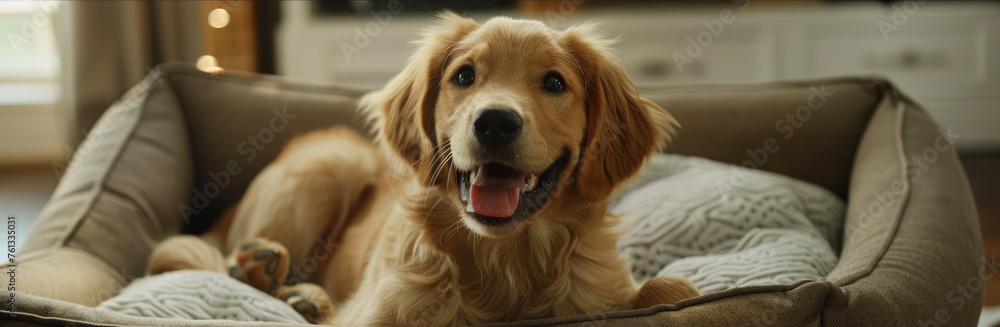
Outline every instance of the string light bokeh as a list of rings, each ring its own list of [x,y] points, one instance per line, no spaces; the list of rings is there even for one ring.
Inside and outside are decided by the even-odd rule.
[[[210,27],[220,29],[226,27],[230,22],[230,15],[227,10],[220,8],[212,9],[207,16],[207,21]],[[211,55],[203,55],[196,60],[196,67],[200,70],[213,74],[218,74],[223,70],[220,66],[217,58]]]

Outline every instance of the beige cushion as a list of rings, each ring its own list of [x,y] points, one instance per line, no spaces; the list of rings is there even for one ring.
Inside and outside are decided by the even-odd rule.
[[[654,308],[526,322],[520,325],[580,324],[600,320],[606,325],[629,326],[640,324],[719,325],[742,324],[811,326],[906,325],[933,322],[967,326],[977,321],[982,302],[981,281],[977,282],[982,255],[979,227],[968,184],[955,152],[926,112],[883,79],[865,78],[727,86],[674,87],[643,89],[641,93],[673,112],[684,128],[671,152],[740,164],[753,159],[747,150],[761,159],[758,149],[780,147],[757,167],[824,186],[849,201],[838,266],[823,280],[781,285],[740,287]],[[91,306],[110,296],[132,276],[140,275],[153,245],[167,236],[184,230],[196,232],[208,227],[215,216],[239,198],[253,176],[280,151],[281,145],[299,133],[336,124],[360,126],[353,113],[354,103],[364,90],[313,85],[273,77],[230,73],[215,78],[184,64],[161,65],[108,112],[87,139],[94,146],[88,151],[81,149],[18,255],[17,316],[22,323],[65,323],[136,324],[170,326],[184,322],[155,320],[97,312],[75,303]],[[295,117],[251,158],[242,142],[260,136],[282,108]],[[193,189],[203,194],[229,163],[240,170],[185,221],[180,208],[198,199]],[[818,87],[830,94],[786,140],[788,114],[795,115],[798,106],[819,105]],[[966,297],[955,289],[977,286],[981,289]],[[217,321],[218,325],[234,326],[240,323]]]

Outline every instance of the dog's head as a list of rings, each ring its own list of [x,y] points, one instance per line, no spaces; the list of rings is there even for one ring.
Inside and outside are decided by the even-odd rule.
[[[479,235],[495,237],[516,233],[537,219],[572,215],[591,204],[604,201],[617,186],[633,175],[652,152],[663,147],[673,134],[674,120],[664,110],[639,95],[620,62],[608,50],[610,42],[595,35],[591,25],[576,26],[563,31],[553,30],[536,21],[494,18],[481,25],[452,13],[443,13],[437,26],[425,33],[406,68],[383,89],[364,97],[361,107],[376,116],[381,140],[412,166],[426,187],[436,188],[458,213],[464,225]]]

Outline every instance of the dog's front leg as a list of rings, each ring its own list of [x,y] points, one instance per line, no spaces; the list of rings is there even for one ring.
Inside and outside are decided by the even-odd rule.
[[[671,304],[686,299],[701,295],[700,291],[687,279],[682,276],[676,275],[669,275],[671,276],[656,277],[646,281],[640,288],[633,308],[637,309],[651,307],[660,304]]]
[[[285,285],[285,281],[289,271],[289,257],[288,250],[279,243],[260,238],[244,241],[225,259],[230,264],[228,271],[231,276],[284,301],[311,323],[317,323],[325,321],[334,315],[334,306],[326,291],[318,285],[310,283],[298,283],[294,285]]]
[[[321,265],[325,263],[313,254],[317,251],[333,251],[325,244],[338,244],[342,229],[346,226],[361,203],[369,198],[369,193],[381,175],[380,155],[371,143],[347,127],[336,127],[325,130],[315,131],[295,139],[288,144],[277,159],[266,167],[254,178],[235,211],[230,228],[224,234],[225,240],[221,247],[224,254],[237,249],[238,243],[255,238],[261,238],[281,244],[288,250],[290,265],[302,267],[308,259],[318,261]],[[294,278],[301,281],[310,280],[306,273]]]

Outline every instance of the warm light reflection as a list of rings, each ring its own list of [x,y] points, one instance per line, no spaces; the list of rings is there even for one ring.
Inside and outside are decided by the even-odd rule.
[[[230,17],[229,13],[224,9],[218,8],[211,11],[208,15],[208,22],[211,27],[218,28],[222,28],[228,25],[230,21]]]
[[[213,56],[209,55],[202,55],[196,62],[196,67],[200,70],[210,73],[218,73],[221,69],[219,66],[217,59]]]

